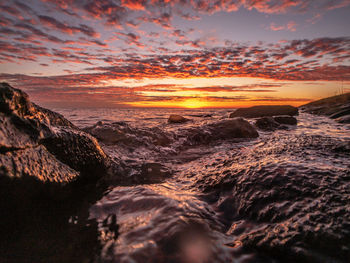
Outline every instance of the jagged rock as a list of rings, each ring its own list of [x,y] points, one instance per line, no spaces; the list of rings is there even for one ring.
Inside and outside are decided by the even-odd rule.
[[[190,120],[180,115],[170,115],[170,117],[168,119],[168,123],[184,123]]]
[[[54,182],[62,184],[66,184],[83,176],[88,177],[93,174],[95,176],[102,176],[107,169],[109,160],[100,147],[95,139],[89,135],[79,130],[61,115],[40,107],[30,102],[27,94],[21,90],[15,89],[5,83],[0,83],[0,118],[1,122],[0,131],[0,176],[5,176],[21,178],[22,177],[32,177],[43,182]]]
[[[230,118],[238,117],[251,118],[255,118],[269,116],[287,115],[291,116],[298,115],[298,108],[288,105],[263,105],[261,106],[255,106],[247,108],[241,108],[230,114]]]
[[[293,125],[297,125],[297,119],[295,117],[289,116],[277,116],[273,118],[277,123],[282,124]]]
[[[55,156],[48,152],[44,146],[40,145],[39,146],[13,150],[12,149],[4,153],[0,154],[0,176],[7,176],[11,178],[24,178],[29,176],[37,179],[42,182],[59,183],[63,185],[72,181],[79,177],[79,172],[72,169],[72,168],[56,159]]]
[[[109,159],[101,148],[96,139],[90,135],[78,130],[73,130],[69,128],[57,128],[51,136],[44,138],[41,142],[57,159],[66,164],[73,169],[80,172],[84,177],[91,177],[95,176],[100,177],[105,173],[107,168],[109,165]]]

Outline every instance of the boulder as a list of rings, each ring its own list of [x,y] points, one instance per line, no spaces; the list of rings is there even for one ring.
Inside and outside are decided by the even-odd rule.
[[[112,177],[110,165],[117,170],[117,162],[111,162],[102,150],[95,138],[78,129],[61,115],[38,106],[30,101],[27,94],[4,83],[0,83],[0,211],[5,215],[0,217],[1,238],[0,243],[0,262],[16,262],[20,261],[35,262],[87,262],[94,258],[98,245],[97,224],[88,220],[88,205],[98,200],[106,188],[102,179],[107,175]]]
[[[0,119],[2,124],[0,128],[0,176],[22,178],[31,177],[44,183],[49,182],[57,183],[63,185],[84,177],[97,174],[101,177],[106,170],[109,164],[109,160],[95,139],[89,135],[79,130],[70,122],[61,115],[33,104],[29,99],[27,94],[21,90],[15,89],[5,83],[0,83]]]
[[[124,122],[104,123],[99,122],[92,126],[84,128],[84,132],[85,131],[92,135],[96,138],[102,143],[106,145],[121,145],[133,147],[137,147],[141,145],[150,146],[150,145],[157,146],[166,146],[170,144],[171,140],[170,135],[160,129],[156,127],[150,128],[145,127],[145,128],[134,127]]]
[[[233,118],[235,119],[227,120],[223,120],[216,123],[210,124],[209,123],[208,127],[211,133],[211,138],[216,140],[217,139],[221,139],[244,138],[257,138],[259,135],[255,128],[247,121],[242,118]]]
[[[279,128],[280,126],[280,124],[273,119],[275,118],[269,117],[264,117],[256,120],[255,125],[255,126],[262,130],[269,131],[273,131]]]
[[[170,115],[170,117],[168,119],[168,123],[184,123],[190,120],[180,115]]]
[[[273,118],[274,120],[275,121],[280,124],[295,125],[297,125],[297,119],[295,117],[289,116],[277,116]]]
[[[230,118],[238,117],[251,118],[255,118],[269,116],[289,115],[290,116],[298,115],[298,108],[288,105],[262,105],[260,106],[255,106],[247,108],[241,108],[230,114]]]
[[[227,119],[205,125],[200,127],[188,129],[183,131],[187,138],[186,144],[194,145],[199,144],[207,144],[219,140],[228,140],[240,138],[257,138],[259,135],[255,128],[247,121],[242,118],[235,118],[233,119]]]

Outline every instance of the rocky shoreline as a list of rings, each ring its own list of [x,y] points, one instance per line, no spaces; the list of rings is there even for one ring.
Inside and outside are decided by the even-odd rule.
[[[300,107],[300,109],[308,113],[319,115],[324,115],[340,123],[344,123],[349,124],[350,122],[350,93],[347,93],[339,95],[311,102]]]
[[[193,127],[185,127],[181,130],[183,138],[156,128],[136,129],[123,122],[109,123],[99,122],[93,126],[80,129],[59,114],[38,106],[30,101],[27,94],[4,83],[0,83],[0,191],[1,195],[0,210],[6,212],[6,216],[0,218],[2,233],[0,244],[0,262],[92,262],[101,245],[98,229],[107,227],[115,240],[118,236],[118,227],[115,216],[105,218],[106,222],[99,226],[89,219],[88,208],[115,185],[136,185],[161,182],[170,177],[172,173],[160,163],[149,162],[143,163],[136,168],[117,157],[108,155],[108,146],[127,146],[131,152],[135,145],[141,145],[165,148],[172,144],[181,149],[200,146],[208,147],[222,141],[239,140],[253,140],[259,137],[260,132],[270,132],[280,129],[287,130],[297,125],[298,108],[290,106],[258,106],[237,110],[225,118]],[[283,184],[265,184],[265,173],[251,174],[260,158],[268,158],[258,149],[246,155],[252,162],[246,167],[249,177],[242,177],[247,183],[241,185],[243,191],[237,191],[236,197],[242,196],[240,211],[236,206],[235,200],[224,195],[227,187],[235,184],[236,176],[231,178],[231,173],[238,169],[234,164],[230,172],[217,181],[212,182],[210,171],[203,172],[203,176],[208,175],[208,180],[199,179],[196,187],[212,194],[212,201],[223,195],[219,209],[230,220],[248,215],[252,220],[264,222],[268,219],[269,207],[256,211],[248,202],[259,204],[265,197],[270,195],[271,188],[280,189],[281,194],[275,193],[277,200],[286,200],[284,194],[289,195],[288,202],[297,197],[295,193],[296,186],[315,180],[311,174],[296,178],[293,173],[280,177],[280,169],[273,170],[272,174],[276,180],[282,180]],[[345,95],[320,101],[301,106],[302,111],[334,117],[337,121],[347,123],[350,94]],[[275,210],[271,226],[249,236],[240,236],[239,241],[249,248],[276,253],[277,257],[283,257],[283,248],[274,249],[274,245],[264,239],[272,227],[279,222],[279,218],[289,218],[295,212],[294,225],[298,225],[299,216],[297,210],[290,214]],[[178,115],[171,115],[166,125],[184,125],[193,121]],[[293,252],[302,262],[313,262],[310,255],[305,256],[303,250]],[[325,182],[322,187],[331,194],[326,195],[327,200],[331,200],[334,194]],[[292,243],[299,243],[300,236],[294,235],[285,239]],[[275,232],[272,236],[279,244],[283,244],[282,236]],[[301,207],[305,200],[301,197],[297,198]],[[318,246],[317,237],[309,239]],[[312,192],[317,190],[316,184],[312,184]],[[330,220],[322,213],[322,221]],[[317,213],[313,206],[308,213]],[[339,154],[344,154],[349,150],[344,148]],[[260,186],[261,190],[257,191],[252,185]],[[339,207],[337,203],[333,210],[337,212]],[[234,214],[245,209],[243,214]],[[27,251],[18,251],[27,246]],[[348,252],[342,250],[342,257]],[[242,156],[237,156],[237,164]],[[346,239],[342,241],[344,248]]]

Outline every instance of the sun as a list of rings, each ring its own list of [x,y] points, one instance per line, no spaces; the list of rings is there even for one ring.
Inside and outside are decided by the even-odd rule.
[[[197,99],[187,99],[179,103],[180,108],[181,107],[188,108],[202,108],[208,106],[207,102],[205,101],[204,101]]]

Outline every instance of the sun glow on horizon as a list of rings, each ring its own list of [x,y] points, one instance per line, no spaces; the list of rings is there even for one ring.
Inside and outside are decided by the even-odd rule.
[[[185,100],[178,105],[181,107],[193,109],[198,108],[203,108],[208,107],[208,103],[205,101],[198,99],[187,99]]]

